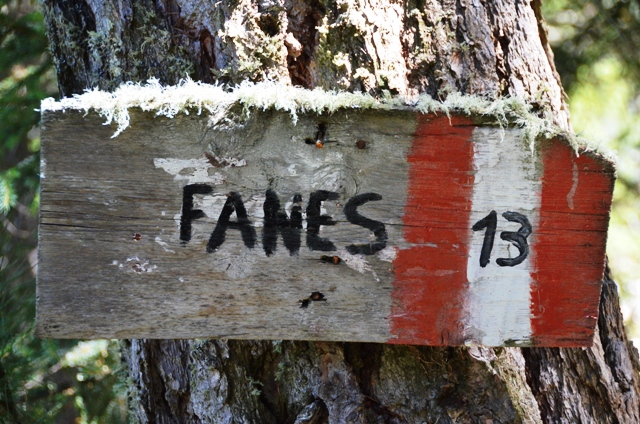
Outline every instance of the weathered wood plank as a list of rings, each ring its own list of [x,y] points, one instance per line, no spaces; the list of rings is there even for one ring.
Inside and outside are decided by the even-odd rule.
[[[477,126],[469,118],[424,116],[410,111],[348,111],[326,116],[301,116],[296,126],[285,113],[255,112],[245,125],[210,128],[206,117],[182,116],[171,119],[135,112],[129,129],[112,141],[113,128],[103,126],[101,117],[73,112],[44,112],[43,121],[42,179],[37,334],[45,337],[190,338],[202,337],[330,340],[426,344],[545,345],[589,345],[595,326],[614,173],[612,165],[592,155],[576,156],[562,141],[544,141],[533,155],[524,144],[520,130]]]

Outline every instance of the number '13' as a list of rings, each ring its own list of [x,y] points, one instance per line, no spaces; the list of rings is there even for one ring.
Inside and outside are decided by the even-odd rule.
[[[520,223],[521,227],[516,232],[510,231],[504,231],[499,234],[502,240],[508,241],[515,245],[519,251],[519,255],[514,258],[500,258],[496,259],[496,263],[500,266],[514,266],[523,262],[529,254],[529,247],[526,239],[532,233],[532,228],[526,216],[516,212],[512,212],[508,211],[501,214],[507,221]],[[496,211],[491,211],[487,216],[475,223],[472,228],[474,232],[486,229],[480,257],[480,265],[484,268],[489,263],[495,237],[497,225],[497,216]]]

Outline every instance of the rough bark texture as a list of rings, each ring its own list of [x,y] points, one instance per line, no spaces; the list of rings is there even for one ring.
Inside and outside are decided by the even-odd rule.
[[[568,114],[541,23],[538,2],[458,0],[391,1],[311,0],[224,0],[216,3],[200,0],[126,0],[110,3],[88,0],[46,0],[45,9],[61,90],[66,96],[95,86],[110,90],[127,80],[140,81],[153,76],[168,84],[190,75],[195,79],[233,83],[268,78],[303,86],[342,90],[363,90],[377,95],[387,91],[408,96],[424,91],[440,99],[455,91],[494,98],[507,95],[520,96],[564,128],[569,128]],[[346,343],[133,340],[125,343],[124,351],[130,372],[133,416],[143,423],[245,422],[249,423],[434,422],[639,422],[638,356],[624,334],[615,285],[606,275],[595,347],[586,349],[533,349],[435,348]]]
[[[441,99],[453,91],[492,97],[510,95],[525,98],[541,112],[553,117],[562,127],[568,127],[568,115],[544,32],[539,23],[539,5],[526,2],[501,0],[489,2],[454,0],[414,0],[403,2],[384,0],[357,2],[350,0],[225,0],[213,4],[204,0],[128,0],[110,3],[92,0],[47,0],[45,4],[51,41],[62,94],[67,95],[94,87],[111,90],[124,81],[140,81],[153,76],[170,85],[189,75],[203,81],[237,83],[244,80],[274,79],[310,88],[365,91],[379,95],[383,90],[409,96],[424,92]]]

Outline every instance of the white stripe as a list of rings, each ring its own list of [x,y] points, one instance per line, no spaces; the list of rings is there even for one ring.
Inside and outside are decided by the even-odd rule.
[[[472,199],[473,203],[469,226],[471,232],[469,261],[467,267],[469,286],[465,309],[465,333],[468,343],[493,346],[512,343],[522,343],[531,337],[530,315],[531,253],[521,264],[511,267],[497,265],[496,258],[518,257],[518,248],[509,242],[500,239],[502,231],[518,231],[520,224],[508,221],[501,215],[507,211],[517,212],[526,216],[534,229],[537,227],[541,185],[536,165],[541,162],[524,146],[521,130],[506,130],[503,139],[499,132],[492,128],[476,128],[473,134],[475,179]],[[497,213],[497,229],[490,261],[483,269],[480,265],[480,255],[486,230],[472,231],[471,226],[489,214],[494,209]],[[530,247],[534,234],[527,239]]]

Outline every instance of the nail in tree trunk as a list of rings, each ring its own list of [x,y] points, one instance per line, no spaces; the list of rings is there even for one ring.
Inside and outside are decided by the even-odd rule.
[[[44,0],[46,16],[61,94],[68,96],[94,86],[110,91],[125,81],[144,81],[152,76],[169,85],[187,76],[206,82],[236,83],[269,79],[302,87],[410,96],[425,92],[439,100],[455,92],[489,97],[518,96],[530,103],[536,113],[551,119],[559,126],[570,131],[569,115],[541,17],[539,0],[530,2],[457,0],[432,0],[426,1],[224,0],[216,2],[197,0],[148,0],[109,2],[74,0]],[[358,343],[207,340],[128,340],[122,348],[130,375],[131,415],[141,423],[281,423],[558,422],[640,423],[638,354],[625,335],[616,287],[606,271],[595,338],[592,348],[442,348]]]

